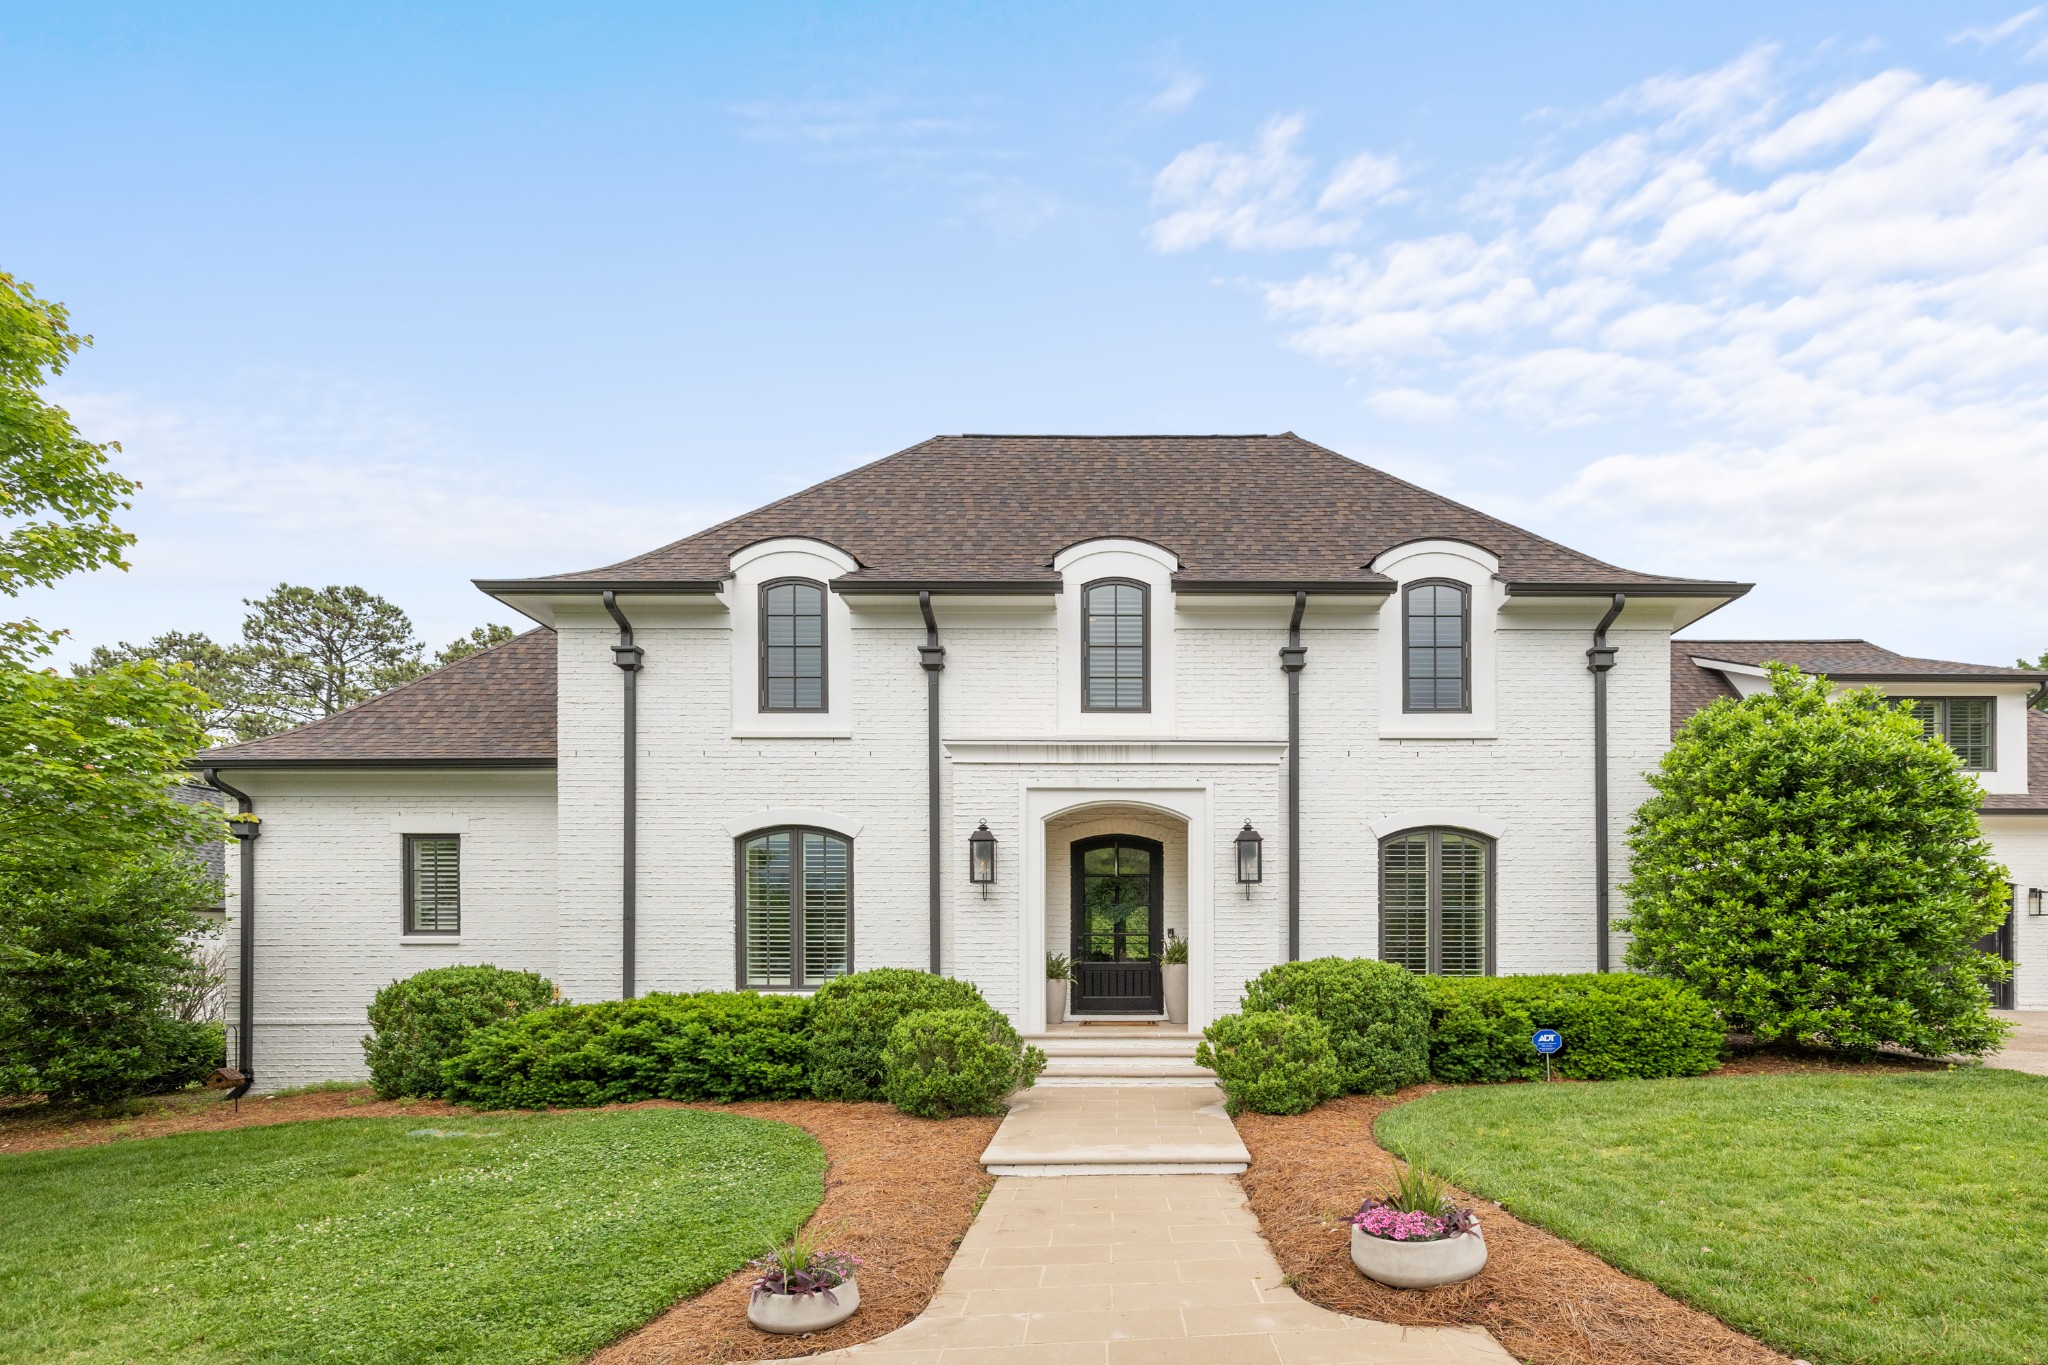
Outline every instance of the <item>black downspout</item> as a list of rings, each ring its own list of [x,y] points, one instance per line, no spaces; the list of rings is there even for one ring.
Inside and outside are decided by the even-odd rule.
[[[633,626],[617,606],[615,593],[609,590],[602,592],[602,603],[619,628],[619,642],[612,647],[615,663],[623,675],[622,852],[622,1000],[635,998],[636,897],[637,893],[637,679],[645,651],[634,643]]]
[[[941,719],[940,674],[944,668],[945,649],[940,643],[929,590],[921,590],[917,598],[927,631],[927,642],[919,647],[920,661],[928,679],[928,744],[927,767],[928,797],[929,952],[931,973],[942,974],[941,855]]]
[[[1596,971],[1604,973],[1610,970],[1610,896],[1608,803],[1607,710],[1606,673],[1614,667],[1616,648],[1608,645],[1605,634],[1628,602],[1625,593],[1614,593],[1612,603],[1595,628],[1592,645],[1586,653],[1594,684],[1594,795],[1596,906]]]
[[[254,926],[255,886],[254,841],[261,829],[255,821],[229,821],[229,828],[239,845],[239,936],[236,1069],[242,1077],[225,1097],[237,1101],[252,1088],[255,1078],[253,1063]],[[208,785],[238,800],[238,814],[253,814],[253,801],[246,793],[221,780],[215,768],[203,768],[201,778]]]
[[[1306,649],[1301,643],[1300,631],[1308,594],[1299,590],[1295,594],[1287,645],[1280,650],[1281,665],[1287,677],[1288,689],[1288,961],[1299,960],[1301,955],[1300,897],[1300,675],[1305,666]]]

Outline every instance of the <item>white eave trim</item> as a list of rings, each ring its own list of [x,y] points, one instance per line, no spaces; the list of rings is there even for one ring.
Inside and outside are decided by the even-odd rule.
[[[958,764],[1114,765],[1279,765],[1287,752],[1286,741],[1060,740],[960,740],[943,741],[948,756]]]

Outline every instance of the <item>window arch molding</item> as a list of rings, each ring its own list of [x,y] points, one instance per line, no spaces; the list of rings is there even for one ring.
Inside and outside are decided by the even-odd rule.
[[[1472,589],[1468,583],[1445,577],[1430,577],[1402,584],[1400,591],[1402,639],[1401,703],[1404,713],[1472,713]],[[1455,639],[1446,643],[1446,633],[1455,633]]]
[[[1496,924],[1497,838],[1479,830],[1452,825],[1416,825],[1382,833],[1378,841],[1378,956],[1422,975],[1496,975]]]
[[[1081,707],[1090,712],[1150,713],[1152,697],[1152,595],[1150,585],[1136,578],[1114,576],[1092,579],[1081,588]],[[1108,590],[1113,600],[1098,608],[1098,592]],[[1133,665],[1138,673],[1134,700],[1130,685]],[[1131,620],[1135,620],[1136,646],[1129,643]]]
[[[854,971],[856,898],[853,838],[838,831],[805,824],[786,824],[750,830],[734,838],[735,930],[735,978],[739,989],[771,992],[812,990],[828,979]]]

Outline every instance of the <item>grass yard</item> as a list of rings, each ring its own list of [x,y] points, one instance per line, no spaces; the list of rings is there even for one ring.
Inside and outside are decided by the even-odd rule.
[[[823,1197],[824,1154],[812,1136],[787,1125],[687,1109],[648,1109],[605,1113],[354,1119],[292,1124],[0,1157],[0,1361],[554,1362],[589,1352],[711,1284],[800,1225]]]
[[[1374,1132],[1383,1145],[1796,1357],[1822,1365],[2043,1365],[2048,1350],[2048,1079],[1994,1069],[1752,1076],[1562,1085],[1511,1085],[1443,1091],[1382,1114]]]

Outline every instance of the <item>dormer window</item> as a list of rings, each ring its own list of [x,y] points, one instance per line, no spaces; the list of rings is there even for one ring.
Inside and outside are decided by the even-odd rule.
[[[1982,772],[1995,771],[1993,739],[1995,700],[1989,697],[1907,698],[1906,703],[1929,737],[1944,739],[1954,751],[1965,769]]]
[[[825,586],[813,580],[781,578],[761,587],[760,709],[765,712],[821,712],[827,709],[827,652],[825,622]]]
[[[1082,699],[1084,711],[1149,711],[1148,588],[1133,580],[1099,580],[1083,588],[1082,633]]]
[[[1403,709],[1408,712],[1467,712],[1471,711],[1470,668],[1469,592],[1465,586],[1443,580],[1413,584],[1404,590],[1404,651],[1405,665]]]

